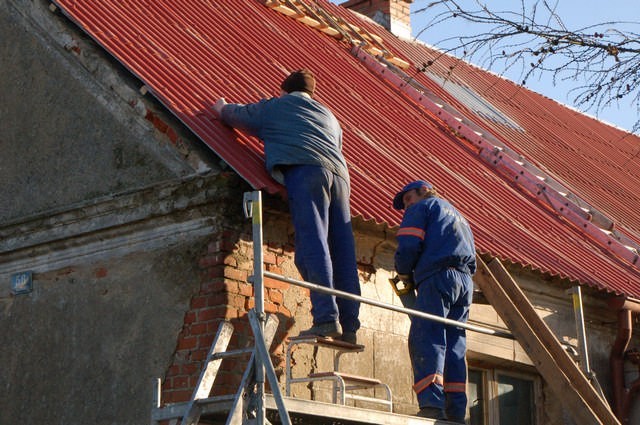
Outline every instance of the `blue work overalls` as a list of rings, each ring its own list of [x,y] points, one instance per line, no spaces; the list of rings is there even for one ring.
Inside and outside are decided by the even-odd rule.
[[[289,207],[295,231],[295,263],[304,280],[313,283],[358,295],[360,291],[355,252],[355,245],[352,229],[349,202],[349,184],[341,177],[322,167],[313,165],[288,166],[283,169],[289,202]],[[359,328],[359,302],[311,291],[313,324],[316,325],[339,320],[344,332],[356,332]]]
[[[448,201],[437,197],[429,197],[418,202],[406,209],[400,228],[397,233],[398,247],[395,256],[396,269],[399,274],[412,274],[417,285],[417,297],[414,309],[461,322],[467,322],[473,291],[472,275],[476,268],[473,236],[466,220]],[[414,376],[414,387],[420,408],[431,407],[445,410],[448,419],[461,421],[465,417],[467,401],[466,392],[467,369],[465,357],[466,351],[466,335],[463,329],[412,316],[408,343]]]
[[[436,407],[445,410],[449,419],[464,419],[467,405],[466,387],[467,369],[465,357],[466,351],[466,335],[463,329],[424,319],[413,317],[409,337],[409,346],[414,376],[414,387],[420,407]],[[416,310],[462,322],[467,322],[473,291],[473,283],[470,274],[461,272],[454,268],[445,268],[434,274],[425,281],[421,282],[417,289]]]

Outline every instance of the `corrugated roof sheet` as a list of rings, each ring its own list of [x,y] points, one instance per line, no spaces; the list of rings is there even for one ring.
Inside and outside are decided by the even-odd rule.
[[[260,142],[221,125],[208,108],[221,96],[232,102],[252,102],[262,97],[279,95],[279,82],[292,70],[306,66],[315,72],[319,80],[316,97],[333,110],[344,128],[344,149],[352,179],[352,214],[394,227],[400,223],[401,214],[390,207],[393,194],[409,180],[428,179],[467,216],[473,228],[479,251],[546,273],[586,284],[606,291],[640,297],[640,268],[617,256],[543,202],[501,174],[478,155],[478,148],[454,135],[443,122],[417,102],[411,100],[386,78],[375,74],[350,52],[352,46],[273,10],[257,0],[212,1],[183,0],[179,2],[127,0],[58,0],[54,1],[76,23],[147,85],[152,93],[210,147],[255,188],[275,193],[282,189],[265,173]],[[640,160],[633,156],[640,147],[640,140],[486,72],[447,57],[437,60],[429,70],[446,76],[450,66],[456,66],[449,78],[475,91],[524,129],[503,125],[474,114],[414,66],[405,71],[417,82],[437,94],[531,162],[548,173],[612,219],[634,241],[640,233],[640,206],[637,190],[640,185]],[[419,67],[435,56],[425,45],[403,41],[344,9],[322,0],[317,1],[325,10],[380,36],[388,50]]]

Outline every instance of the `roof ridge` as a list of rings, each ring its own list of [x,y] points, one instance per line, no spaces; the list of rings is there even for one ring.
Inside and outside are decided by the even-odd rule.
[[[389,51],[384,45],[381,37],[371,33],[365,29],[355,25],[338,16],[333,15],[326,11],[323,7],[316,3],[313,7],[309,6],[304,0],[266,0],[263,4],[267,7],[292,18],[304,24],[327,34],[336,39],[344,39],[353,46],[360,46],[375,56],[380,56],[395,66],[405,69],[409,67],[410,63]]]

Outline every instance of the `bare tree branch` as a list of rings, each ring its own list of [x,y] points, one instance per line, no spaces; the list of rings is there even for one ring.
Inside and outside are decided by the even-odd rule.
[[[564,23],[556,11],[559,0],[552,4],[544,0],[535,0],[528,11],[524,0],[514,5],[515,10],[499,11],[491,10],[479,0],[473,0],[472,6],[463,6],[461,0],[440,0],[431,2],[414,13],[428,13],[431,18],[419,34],[438,25],[472,25],[475,30],[472,35],[462,35],[441,40],[433,44],[444,52],[449,53],[492,70],[502,68],[503,73],[514,68],[521,77],[520,83],[525,86],[529,80],[544,73],[551,74],[554,85],[562,81],[572,80],[578,84],[569,93],[574,99],[575,104],[584,109],[599,111],[627,97],[640,113],[640,34],[620,29],[640,27],[639,22],[605,22],[571,30]],[[640,117],[631,130],[640,131]]]

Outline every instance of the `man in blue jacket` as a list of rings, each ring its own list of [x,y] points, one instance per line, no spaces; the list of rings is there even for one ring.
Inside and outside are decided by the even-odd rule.
[[[433,186],[425,181],[415,181],[408,184],[394,196],[393,205],[395,209],[405,210],[401,225],[396,235],[398,243],[395,259],[396,271],[402,280],[413,284],[417,292],[415,309],[461,322],[467,322],[473,293],[472,276],[476,269],[474,240],[468,222],[449,202],[439,197]],[[418,416],[464,423],[467,403],[466,391],[467,369],[465,357],[466,351],[466,338],[464,329],[412,316],[409,337],[409,349],[414,375],[414,387],[420,407]]]
[[[350,213],[350,185],[347,165],[342,153],[342,130],[338,121],[327,107],[313,99],[316,82],[314,75],[308,69],[301,69],[290,74],[281,84],[281,96],[249,104],[227,104],[223,97],[212,107],[223,122],[263,140],[267,170],[275,180],[285,185],[295,232],[295,264],[305,281],[359,295],[360,291]],[[347,342],[356,343],[356,333],[360,326],[358,302],[311,291],[313,326],[300,334],[339,337]]]

